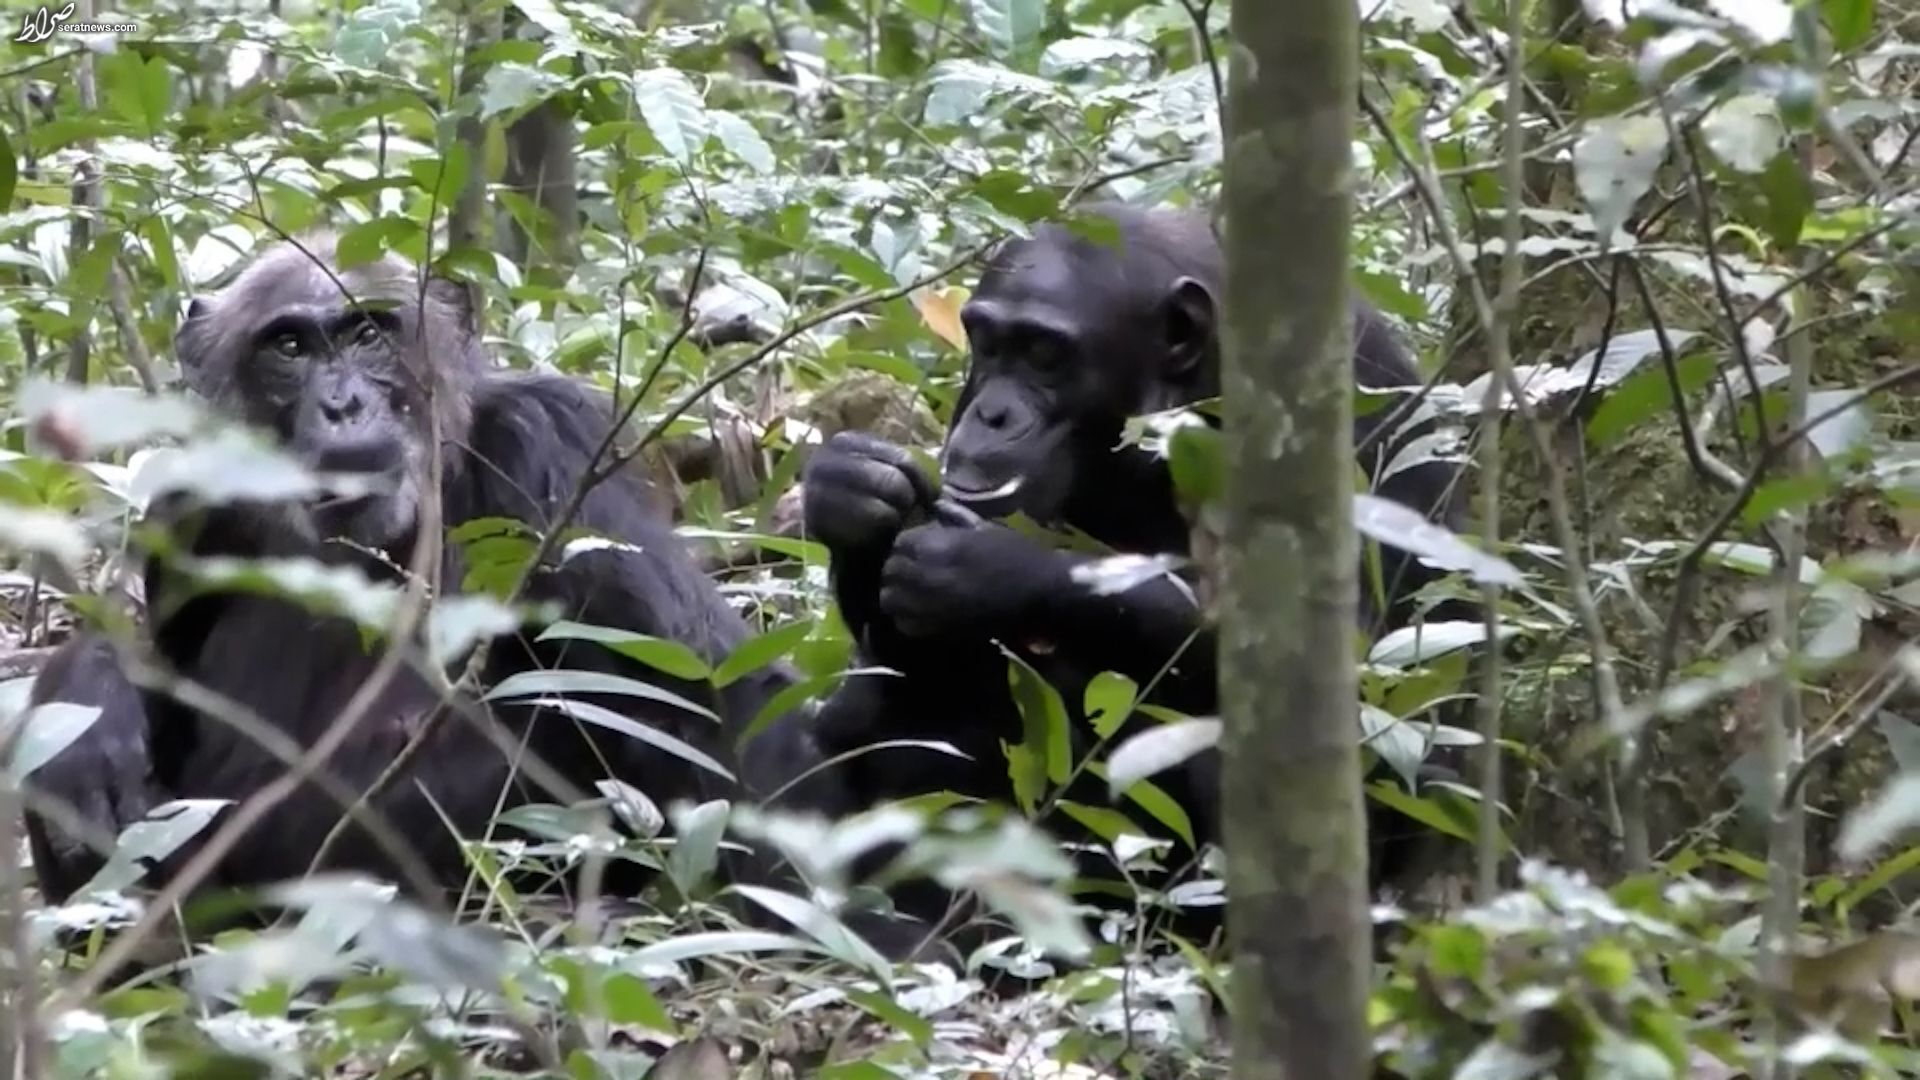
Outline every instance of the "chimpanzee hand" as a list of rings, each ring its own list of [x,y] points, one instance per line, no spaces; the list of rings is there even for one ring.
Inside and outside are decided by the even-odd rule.
[[[899,535],[881,574],[880,608],[905,635],[920,638],[959,633],[997,636],[1032,627],[1049,601],[1071,587],[1070,558],[1003,525],[982,524],[972,529],[937,523],[912,527]]]
[[[804,472],[803,517],[807,535],[821,540],[835,556],[864,553],[876,556],[883,553],[917,508],[930,512],[936,496],[931,483],[904,449],[870,435],[852,431],[838,433],[814,453]]]

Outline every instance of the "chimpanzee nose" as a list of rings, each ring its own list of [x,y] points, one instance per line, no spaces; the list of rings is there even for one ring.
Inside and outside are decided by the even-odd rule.
[[[328,423],[337,425],[358,420],[364,410],[364,400],[357,390],[348,390],[343,392],[330,395],[327,399],[320,402],[319,407],[323,417]]]

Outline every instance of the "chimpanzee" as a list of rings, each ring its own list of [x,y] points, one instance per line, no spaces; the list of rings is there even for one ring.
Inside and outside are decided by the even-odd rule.
[[[544,532],[570,500],[615,420],[607,397],[566,377],[496,370],[483,348],[466,288],[419,272],[397,256],[342,269],[331,235],[271,247],[215,298],[193,300],[175,343],[187,386],[224,414],[256,425],[324,474],[360,477],[358,488],[309,501],[166,507],[182,551],[146,561],[147,639],[158,665],[237,703],[308,747],[361,689],[383,651],[353,623],[271,596],[205,589],[176,556],[305,557],[358,568],[376,581],[398,581],[433,498],[448,532],[482,518],[510,518]],[[246,735],[160,690],[135,685],[104,638],[80,636],[38,678],[33,699],[101,706],[96,725],[32,777],[34,788],[72,804],[95,830],[110,837],[165,799],[244,799],[285,773],[286,766]],[[649,497],[638,470],[626,469],[590,489],[571,523],[612,542],[556,554],[533,575],[525,600],[556,606],[563,618],[679,641],[715,664],[748,636],[747,626],[697,568]],[[714,691],[585,642],[536,641],[533,630],[492,639],[480,688],[523,672],[560,666],[641,680],[718,714],[720,724],[667,702],[621,694],[571,695],[673,736],[728,765],[750,791],[814,760],[803,729],[785,724],[757,741],[744,765],[730,749],[743,728],[793,676],[773,665]],[[460,716],[441,717],[411,769],[385,786],[371,806],[422,853],[414,878],[457,887],[466,868],[454,836],[479,837],[499,806],[554,796],[526,780],[506,753]],[[510,699],[488,703],[511,749],[527,747],[590,797],[595,779],[620,777],[659,802],[727,796],[741,786],[637,738]],[[342,814],[340,802],[309,785],[257,823],[222,863],[214,883],[241,887],[300,876]],[[442,699],[420,672],[404,667],[378,695],[351,740],[324,766],[349,792],[365,792]],[[43,888],[57,901],[85,883],[102,860],[81,838],[36,815],[28,825]],[[407,880],[373,834],[357,825],[344,832],[324,865]],[[459,591],[464,570],[460,545],[445,540],[439,579],[443,594]],[[431,418],[437,424],[443,461],[440,493],[430,487]]]
[[[839,754],[883,740],[947,741],[973,760],[913,747],[867,751],[840,767],[857,797],[875,801],[940,791],[1007,801],[1013,796],[1003,744],[1019,744],[1023,735],[1003,647],[1026,661],[1059,691],[1078,736],[1089,730],[1081,705],[1090,678],[1111,669],[1152,690],[1150,701],[1198,716],[1217,712],[1215,638],[1188,591],[1165,576],[1104,596],[1075,578],[1073,570],[1095,556],[1067,553],[1002,520],[1018,511],[1042,526],[1070,526],[1120,553],[1187,553],[1189,536],[1166,461],[1137,446],[1121,446],[1127,418],[1217,396],[1219,385],[1217,306],[1225,260],[1204,214],[1102,205],[1089,217],[1117,228],[1119,242],[1050,224],[998,248],[961,314],[972,356],[942,454],[938,488],[901,448],[859,433],[840,433],[814,453],[804,477],[806,527],[830,549],[834,597],[866,660],[899,674],[852,679],[824,704],[817,722],[825,753]],[[1419,383],[1418,373],[1379,315],[1357,302],[1353,314],[1355,378],[1362,387],[1389,388]],[[1154,780],[1188,808],[1201,843],[1217,837],[1218,758],[1209,751]],[[1377,492],[1441,519],[1455,513],[1454,466],[1429,461],[1386,478]],[[1382,550],[1390,610],[1381,613],[1363,589],[1361,616],[1405,623],[1415,610],[1414,592],[1437,574],[1400,551]],[[1416,428],[1367,442],[1392,409],[1360,414],[1354,432],[1370,476]],[[947,897],[930,889],[898,895],[898,905],[926,919]],[[1105,802],[1099,780],[1085,775],[1081,803]],[[1129,806],[1141,827],[1155,824]]]

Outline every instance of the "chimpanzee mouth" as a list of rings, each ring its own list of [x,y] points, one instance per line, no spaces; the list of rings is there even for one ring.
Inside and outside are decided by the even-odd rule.
[[[1025,481],[1024,477],[1016,476],[990,489],[978,490],[966,488],[948,480],[944,489],[957,501],[964,503],[985,503],[1008,497],[1020,490]]]
[[[309,509],[316,512],[330,512],[357,508],[369,502],[390,495],[398,488],[400,476],[398,468],[371,472],[335,472],[319,474],[321,491],[308,501]]]

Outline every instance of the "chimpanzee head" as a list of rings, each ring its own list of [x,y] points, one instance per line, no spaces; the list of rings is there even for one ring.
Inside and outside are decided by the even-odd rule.
[[[1056,224],[1038,227],[1031,238],[1008,241],[995,252],[961,316],[971,349],[969,374],[943,452],[944,493],[991,518],[1022,511],[1040,522],[1058,522],[1072,515],[1072,496],[1111,461],[1127,418],[1217,395],[1216,299],[1223,279],[1223,257],[1204,214],[1103,205],[1091,209],[1096,220],[1112,226],[1084,236]]]
[[[412,534],[428,484],[430,421],[437,414],[442,445],[462,445],[471,419],[470,392],[485,367],[470,301],[462,285],[432,278],[423,292],[419,275],[405,260],[391,256],[342,271],[337,268],[335,237],[322,234],[271,247],[214,297],[194,299],[175,339],[176,353],[189,386],[225,413],[274,433],[283,444],[319,472],[359,478],[350,494],[328,495],[306,506],[305,534],[386,550]]]

